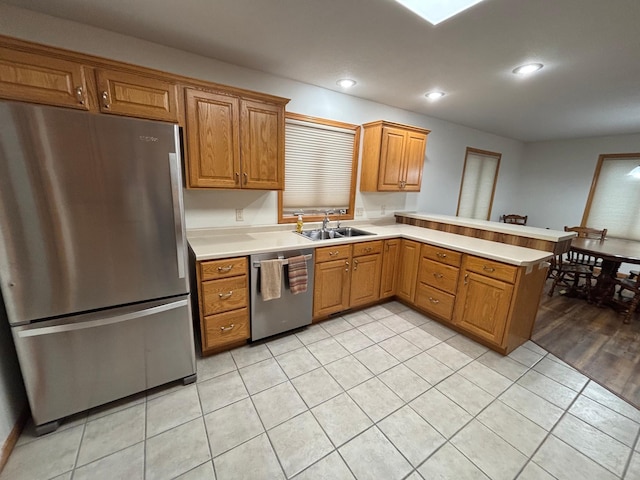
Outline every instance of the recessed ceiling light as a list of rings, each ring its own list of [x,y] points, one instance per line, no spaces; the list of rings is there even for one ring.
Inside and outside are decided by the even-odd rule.
[[[444,94],[446,93],[439,91],[433,91],[425,94],[426,97],[431,100],[436,100],[446,95]]]
[[[531,63],[533,64],[528,64],[522,65],[516,68],[512,71],[515,74],[523,75],[527,75],[535,72],[543,68],[543,64],[539,63]]]
[[[454,16],[476,4],[483,0],[395,0],[399,3],[416,14],[429,22],[433,25],[435,25]]]
[[[344,88],[350,88],[356,85],[357,82],[355,80],[351,79],[340,79],[342,80],[338,80],[337,83],[338,85]]]

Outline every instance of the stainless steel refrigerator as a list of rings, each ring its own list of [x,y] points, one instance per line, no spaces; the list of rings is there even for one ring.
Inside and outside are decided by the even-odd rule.
[[[0,277],[2,298],[11,327],[34,421],[40,434],[56,429],[58,419],[177,379],[195,380],[195,362],[182,197],[179,127],[172,124],[13,102],[0,102]]]

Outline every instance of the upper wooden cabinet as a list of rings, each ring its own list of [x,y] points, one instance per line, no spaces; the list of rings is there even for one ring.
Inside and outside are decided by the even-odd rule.
[[[187,170],[188,186],[196,188],[232,188],[279,190],[284,188],[284,104],[270,103],[248,99],[222,93],[190,88],[185,88],[187,160],[186,164]]]
[[[420,191],[427,136],[430,131],[425,129],[382,121],[378,121],[363,125],[364,135],[360,191]]]
[[[8,99],[75,108],[83,110],[89,110],[92,104],[87,89],[87,72],[84,66],[79,63],[54,57],[0,47],[0,96]]]
[[[99,107],[101,112],[174,122],[178,122],[177,85],[167,81],[119,71],[96,69],[96,77],[99,100]]]

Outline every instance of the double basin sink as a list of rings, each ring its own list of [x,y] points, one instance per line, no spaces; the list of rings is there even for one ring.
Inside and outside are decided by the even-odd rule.
[[[330,239],[334,239],[376,235],[372,233],[352,227],[340,227],[338,228],[334,228],[323,230],[319,229],[311,230],[304,230],[298,234],[314,241]]]

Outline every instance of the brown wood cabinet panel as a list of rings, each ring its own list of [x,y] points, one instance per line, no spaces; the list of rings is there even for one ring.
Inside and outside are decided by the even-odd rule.
[[[402,187],[402,191],[420,191],[422,175],[424,167],[424,161],[426,146],[426,134],[409,131],[407,133],[404,160],[403,178],[405,183]]]
[[[177,85],[173,83],[162,80],[114,70],[97,69],[96,74],[100,111],[106,113],[153,119],[174,122],[178,122]]]
[[[436,246],[424,244],[422,246],[421,255],[429,259],[449,265],[458,267],[461,265],[462,253]]]
[[[204,261],[200,262],[201,278],[202,281],[224,278],[247,274],[247,265],[248,267],[247,257],[236,257],[238,258],[233,258],[218,260]]]
[[[382,270],[381,274],[380,295],[381,298],[387,298],[395,295],[396,291],[398,262],[400,250],[400,239],[390,239],[384,241]]]
[[[424,310],[444,319],[448,320],[452,319],[455,300],[455,296],[442,291],[420,282],[417,286],[415,300],[416,305]]]
[[[315,258],[316,263],[319,263],[327,261],[342,259],[349,259],[351,255],[351,245],[336,245],[338,246],[325,247],[317,248],[315,252]]]
[[[495,261],[472,256],[467,256],[465,267],[468,270],[479,273],[486,276],[512,283],[515,281],[517,271],[517,267],[498,262]]]
[[[402,238],[400,250],[400,256],[398,272],[398,278],[396,295],[400,298],[412,303],[414,302],[417,276],[420,260],[420,243]]]
[[[188,88],[185,92],[186,102],[186,139],[188,147],[188,159],[186,163],[189,186],[196,187],[235,188],[240,186],[239,110],[239,103],[237,98],[225,95]]]
[[[351,271],[349,259],[332,260],[315,264],[313,317],[320,317],[344,310],[349,308],[350,288],[350,277]]]
[[[436,262],[427,258],[422,257],[419,272],[419,281],[423,283],[455,295],[457,288],[459,269],[451,266]]]
[[[202,283],[202,288],[203,300],[202,298],[203,314],[206,316],[244,307],[248,304],[248,287],[247,276],[241,276],[224,279],[207,281]]]
[[[456,326],[490,342],[498,347],[502,344],[513,293],[513,285],[505,282],[472,272],[465,272],[459,286],[454,321]]]
[[[204,317],[203,340],[205,349],[215,349],[250,338],[250,332],[249,311],[247,307],[211,316]]]
[[[390,127],[383,127],[382,138],[382,143],[380,157],[380,171],[378,181],[378,191],[399,191],[404,172],[403,169],[403,156],[405,147],[406,133],[402,130]]]
[[[284,107],[257,101],[241,100],[241,119],[240,126],[241,144],[242,188],[270,190],[284,190]]]
[[[372,241],[364,242],[353,244],[352,256],[354,257],[362,255],[366,255],[378,253],[382,253],[383,241],[379,240],[377,241]]]
[[[352,307],[374,302],[379,299],[381,270],[382,270],[382,253],[374,253],[374,254],[358,256],[353,255],[352,262],[352,268],[349,306]]]
[[[86,71],[82,64],[50,56],[31,53],[0,47],[0,97],[9,99],[89,110],[92,103],[88,95]]]

